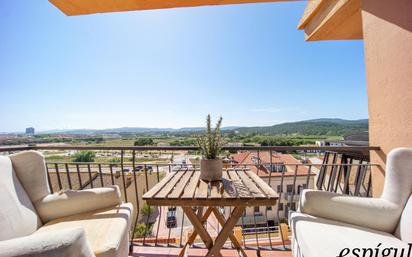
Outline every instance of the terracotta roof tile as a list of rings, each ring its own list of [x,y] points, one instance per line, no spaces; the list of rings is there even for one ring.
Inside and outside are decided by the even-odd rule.
[[[258,154],[255,152],[246,151],[240,153],[231,155],[232,160],[236,163],[246,165],[253,171],[260,176],[268,176],[270,171],[264,166],[270,165],[271,161],[274,164],[284,164],[286,169],[283,176],[294,176],[296,171],[296,175],[301,176],[308,176],[308,167],[300,165],[302,163],[290,154],[285,154],[276,152],[272,152],[272,159],[269,152],[261,152]],[[280,176],[283,174],[280,172],[271,172],[270,176]],[[257,158],[259,158],[260,162],[259,169],[256,164]]]

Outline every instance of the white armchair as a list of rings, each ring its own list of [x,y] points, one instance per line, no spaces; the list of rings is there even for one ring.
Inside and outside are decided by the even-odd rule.
[[[383,195],[379,198],[362,198],[315,190],[303,190],[301,197],[298,211],[290,214],[290,225],[292,229],[292,249],[294,257],[315,257],[356,256],[356,252],[359,256],[400,256],[395,254],[394,250],[388,255],[386,248],[398,248],[398,255],[403,248],[406,254],[409,248],[408,243],[412,242],[412,149],[404,148],[398,148],[388,153]],[[373,249],[373,255],[369,255],[369,248]],[[366,255],[362,255],[365,250]]]
[[[133,206],[129,203],[122,203],[119,188],[115,186],[84,190],[68,190],[50,194],[44,158],[40,153],[33,151],[28,151],[9,156],[0,156],[0,257],[21,257],[25,256],[42,257],[128,257],[129,245],[129,236]]]

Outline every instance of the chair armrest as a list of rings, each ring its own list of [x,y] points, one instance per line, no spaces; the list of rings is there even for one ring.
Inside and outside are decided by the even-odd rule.
[[[357,197],[322,191],[314,190],[304,190],[301,196],[298,211],[311,215],[343,222],[373,229],[390,233],[393,233],[401,215],[402,209],[399,205],[380,198],[375,198]]]
[[[46,232],[48,233],[36,233],[28,236],[11,239],[10,240],[0,241],[0,257],[28,257],[26,256],[35,257],[95,257],[88,243],[83,228],[71,228],[69,229],[65,229]]]
[[[45,222],[58,218],[91,211],[104,208],[111,207],[121,204],[122,201],[120,191],[118,185],[106,187],[82,190],[67,190],[48,195],[34,204],[42,221]]]

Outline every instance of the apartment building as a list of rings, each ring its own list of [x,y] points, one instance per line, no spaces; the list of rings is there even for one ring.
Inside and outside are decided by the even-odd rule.
[[[276,225],[281,219],[287,219],[289,210],[296,210],[300,192],[305,188],[314,188],[316,174],[303,164],[291,154],[285,154],[277,152],[257,152],[245,151],[240,153],[231,155],[230,158],[232,165],[244,166],[248,167],[266,182],[279,194],[280,198],[276,206],[255,207],[247,208],[242,221],[245,227],[263,226],[269,225],[270,226]]]

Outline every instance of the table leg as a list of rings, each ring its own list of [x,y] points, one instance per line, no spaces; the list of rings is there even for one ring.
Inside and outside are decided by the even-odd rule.
[[[178,256],[178,257],[182,257],[186,256],[186,252],[189,246],[193,244],[198,234],[196,230],[193,230],[193,232],[182,249]],[[205,223],[212,212],[213,211],[212,207],[209,207],[203,215],[202,217],[202,213],[198,213],[197,216],[197,217],[201,219],[201,223],[203,224]]]
[[[186,215],[191,222],[194,227],[194,229],[199,235],[202,240],[205,244],[208,249],[209,249],[212,247],[213,241],[212,239],[205,228],[204,229],[203,224],[202,222],[194,212],[192,208],[190,207],[182,207]]]
[[[229,237],[229,238],[238,251],[239,252],[240,252],[242,256],[247,257],[247,255],[242,248],[240,243],[237,239],[232,232],[230,232]],[[221,225],[222,227],[225,225],[226,221],[225,217],[220,213],[218,209],[214,208],[213,209],[213,213],[218,221]]]
[[[232,231],[238,220],[242,215],[245,209],[245,207],[235,207],[232,212],[229,218],[224,224],[221,231],[217,237],[214,244],[213,245],[209,250],[208,254],[205,256],[208,257],[216,256],[220,255],[220,251],[221,249],[232,232]]]
[[[202,217],[201,215],[201,221],[202,225],[206,222],[211,213],[212,213],[213,209],[212,207],[209,207],[203,215]],[[189,238],[187,242],[188,244],[192,245],[194,242],[198,234],[196,230],[195,229]],[[199,218],[199,215],[198,216]]]

